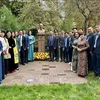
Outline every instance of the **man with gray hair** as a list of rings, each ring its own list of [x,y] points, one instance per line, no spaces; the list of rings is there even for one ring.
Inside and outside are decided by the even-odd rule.
[[[88,27],[88,34],[86,39],[88,40],[89,46],[88,51],[87,49],[88,57],[88,70],[89,72],[93,71],[92,56],[91,51],[92,53],[91,49],[92,50],[93,41],[94,35],[94,31],[92,27]]]
[[[53,31],[50,31],[50,36],[48,36],[47,41],[47,46],[49,50],[50,60],[48,60],[53,62],[54,60],[54,55],[55,43],[55,36],[53,35]]]

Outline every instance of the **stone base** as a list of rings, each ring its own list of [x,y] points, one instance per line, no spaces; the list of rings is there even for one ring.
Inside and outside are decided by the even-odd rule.
[[[38,35],[38,52],[45,52],[45,36],[43,35]]]

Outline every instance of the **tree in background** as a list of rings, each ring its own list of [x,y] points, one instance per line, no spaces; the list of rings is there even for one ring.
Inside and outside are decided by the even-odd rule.
[[[77,12],[81,14],[84,18],[80,19],[83,20],[84,20],[84,23],[83,26],[86,34],[87,32],[87,27],[93,25],[91,26],[96,25],[93,23],[100,23],[99,17],[100,19],[99,15],[100,17],[100,0],[64,0],[66,9],[67,9],[67,13],[71,13],[69,12],[73,13],[74,11],[77,15]],[[81,20],[78,19],[77,21],[79,22]],[[74,15],[73,18],[75,18]],[[77,22],[76,23],[77,25]]]
[[[3,29],[7,30],[11,30],[15,31],[21,29],[22,25],[23,26],[21,22],[19,25],[18,20],[18,18],[13,15],[11,11],[12,10],[9,10],[5,5],[1,7],[0,10],[0,28]]]
[[[31,24],[28,25],[29,28],[35,28],[33,27],[37,28],[39,27],[39,23],[42,22],[47,29],[48,30],[53,30],[54,28],[59,29],[61,28],[62,22],[60,11],[57,9],[60,9],[56,7],[60,7],[56,5],[59,5],[55,2],[52,2],[52,0],[47,0],[49,1],[45,0],[44,1],[36,0],[30,0],[30,2],[26,2],[24,7],[21,9],[20,20],[21,21],[27,21]]]

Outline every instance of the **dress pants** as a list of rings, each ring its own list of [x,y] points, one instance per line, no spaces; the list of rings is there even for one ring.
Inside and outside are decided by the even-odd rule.
[[[52,60],[53,62],[54,58],[54,46],[49,46],[49,50],[50,60]]]
[[[5,75],[9,74],[8,73],[9,63],[8,59],[4,59],[5,67]]]
[[[26,49],[25,52],[25,63],[29,62],[28,61],[28,49]]]
[[[5,66],[4,59],[4,55],[5,54],[1,53],[2,59],[2,79],[6,78],[5,77]]]
[[[93,71],[93,54],[90,54],[90,50],[87,50],[88,60],[88,71]]]
[[[57,61],[59,61],[59,49],[57,47],[54,51],[55,59]]]
[[[95,50],[94,49],[93,56],[93,67],[94,73],[96,76],[100,76],[100,54],[96,54]]]
[[[62,62],[64,59],[65,59],[63,47],[61,47],[60,50],[60,56]]]
[[[68,57],[68,47],[65,47],[64,53],[65,51],[64,55],[65,53],[65,62],[69,63],[67,62],[69,62]]]
[[[72,62],[72,60],[73,48],[71,47],[70,46],[68,52],[69,58],[69,62]]]
[[[0,85],[2,81],[2,56],[0,54]]]
[[[21,45],[20,57],[21,55],[21,63],[24,64],[25,64],[25,51],[23,47]]]

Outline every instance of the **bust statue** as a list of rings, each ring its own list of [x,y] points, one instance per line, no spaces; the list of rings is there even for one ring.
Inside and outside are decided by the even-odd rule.
[[[45,35],[45,28],[44,30],[43,25],[44,24],[40,23],[40,28],[38,30],[38,35]]]
[[[38,30],[38,52],[45,52],[45,30],[42,23],[40,23],[40,26]]]

